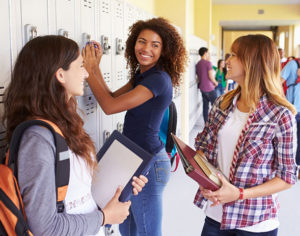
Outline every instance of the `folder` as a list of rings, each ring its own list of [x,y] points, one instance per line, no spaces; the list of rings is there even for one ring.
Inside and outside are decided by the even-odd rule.
[[[212,179],[207,176],[201,167],[201,165],[205,164],[205,162],[199,162],[199,155],[196,151],[186,144],[174,134],[171,135],[173,139],[181,160],[182,164],[187,175],[193,179],[206,189],[210,189],[210,190],[214,191],[219,189],[221,185],[221,182],[217,180]],[[221,171],[216,169],[212,170],[212,166],[209,166],[210,171],[220,172],[221,174]]]
[[[125,136],[115,130],[107,140],[97,154],[98,163],[96,168],[93,173],[91,190],[93,198],[99,207],[102,208],[112,199],[119,185],[124,187],[120,196],[119,200],[123,202],[128,201],[132,195],[132,177],[142,175],[146,176],[148,173],[153,163],[153,155],[149,153]]]

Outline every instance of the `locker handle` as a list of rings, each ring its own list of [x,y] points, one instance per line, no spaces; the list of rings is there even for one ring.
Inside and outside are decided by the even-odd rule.
[[[59,29],[58,34],[59,35],[63,36],[67,38],[69,38],[69,32],[68,31],[63,29]]]
[[[38,36],[37,29],[37,27],[30,24],[26,24],[25,27],[25,41],[26,41],[25,43],[29,41]]]

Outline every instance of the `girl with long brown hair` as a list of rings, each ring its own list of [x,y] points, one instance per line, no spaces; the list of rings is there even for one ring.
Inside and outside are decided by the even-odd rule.
[[[128,137],[143,148],[154,155],[155,162],[148,175],[149,182],[140,195],[132,199],[132,204],[130,210],[130,215],[127,219],[120,227],[120,231],[123,236],[146,235],[150,235],[161,236],[162,208],[162,196],[164,188],[169,180],[170,172],[170,161],[163,144],[159,137],[159,130],[164,112],[171,102],[173,86],[179,86],[181,76],[184,71],[187,57],[183,41],[176,29],[166,20],[162,18],[154,18],[146,21],[138,21],[130,27],[129,36],[126,43],[125,57],[130,68],[130,79],[128,83],[116,91],[112,93],[106,85],[100,70],[99,65],[102,54],[101,46],[97,43],[92,43],[85,48],[83,55],[86,63],[85,65],[89,74],[88,82],[94,94],[103,110],[106,114],[112,114],[128,110],[126,112],[123,134]]]
[[[83,128],[83,121],[77,113],[77,103],[75,97],[83,95],[84,81],[88,76],[78,45],[73,40],[60,36],[44,36],[32,39],[23,48],[19,54],[12,73],[11,80],[5,96],[3,121],[7,129],[7,137],[9,142],[17,125],[26,120],[42,119],[50,121],[57,125],[64,137],[69,148],[67,155],[70,160],[70,173],[68,189],[64,202],[64,211],[59,214],[56,208],[55,165],[55,157],[56,149],[53,136],[49,130],[39,126],[32,126],[24,132],[19,148],[17,167],[18,181],[30,230],[36,235],[93,235],[99,232],[101,225],[123,222],[129,213],[130,202],[121,203],[118,199],[122,189],[117,189],[115,197],[100,211],[91,195],[91,177],[95,164],[95,148],[92,140]],[[135,178],[133,185],[135,195],[142,188],[147,181],[145,177]]]
[[[273,41],[264,35],[247,35],[236,39],[231,48],[231,55],[227,62],[228,69],[226,78],[234,80],[238,84],[237,88],[218,98],[211,110],[208,121],[203,131],[197,135],[195,145],[196,149],[207,157],[210,162],[221,170],[223,174],[218,173],[223,186],[215,192],[200,187],[195,198],[195,205],[202,207],[205,199],[210,200],[205,211],[206,217],[202,235],[263,235],[276,236],[279,224],[278,217],[279,206],[277,193],[291,187],[296,181],[295,147],[296,143],[295,108],[288,102],[283,94],[280,77],[280,61],[277,49]]]

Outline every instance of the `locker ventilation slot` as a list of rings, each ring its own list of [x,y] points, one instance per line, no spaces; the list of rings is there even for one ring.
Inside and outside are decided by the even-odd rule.
[[[102,7],[101,8],[103,13],[109,14],[109,3],[104,1],[103,0],[101,5]]]

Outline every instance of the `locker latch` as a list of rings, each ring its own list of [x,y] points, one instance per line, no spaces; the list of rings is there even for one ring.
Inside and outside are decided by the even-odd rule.
[[[109,54],[109,51],[111,47],[109,44],[109,40],[107,36],[102,35],[101,38],[101,44],[103,52],[103,54]]]
[[[118,38],[116,38],[116,54],[118,55],[122,54],[122,53],[124,50],[124,46],[122,44],[122,39]]]
[[[30,24],[26,24],[25,27],[25,41],[26,41],[25,43],[38,36],[37,31],[37,27]]]
[[[63,37],[69,38],[69,32],[68,31],[63,29],[59,29],[58,31],[58,35],[65,36]]]
[[[110,132],[105,130],[104,133],[104,142],[110,137],[111,133]]]
[[[86,44],[91,41],[91,35],[87,33],[83,33],[82,36],[82,40],[83,46],[84,48]]]
[[[121,134],[123,131],[123,124],[119,122],[117,124],[117,129]]]

